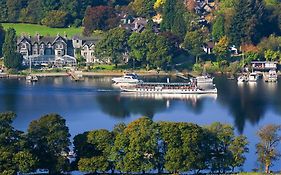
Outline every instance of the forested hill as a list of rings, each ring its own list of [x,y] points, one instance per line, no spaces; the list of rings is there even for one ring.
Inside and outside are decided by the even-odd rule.
[[[140,33],[146,30],[152,32],[158,36],[163,36],[168,40],[167,42],[178,49],[204,61],[209,60],[217,62],[219,66],[224,65],[226,60],[229,64],[232,60],[233,53],[230,52],[230,48],[236,49],[235,58],[243,51],[246,62],[259,59],[274,60],[279,60],[281,57],[281,52],[280,48],[281,42],[281,0],[0,0],[0,22],[11,22],[32,23],[45,25],[51,27],[73,27],[84,26],[84,35],[91,36],[95,30],[107,31],[120,26],[129,31],[130,35],[133,30]],[[178,56],[173,53],[169,53],[173,57]]]
[[[78,26],[83,25],[83,21],[87,21],[86,17],[94,16],[96,20],[95,23],[106,23],[95,28],[105,30],[118,26],[118,15],[125,12],[137,16],[151,18],[157,14],[162,18],[161,29],[165,31],[170,31],[183,39],[187,31],[194,31],[201,32],[201,36],[207,38],[211,36],[217,41],[221,36],[226,35],[230,38],[233,43],[237,45],[244,43],[258,43],[260,39],[273,33],[280,34],[281,6],[280,0],[187,0],[0,0],[0,22],[16,22],[42,24],[52,27],[57,27]]]
[[[119,6],[128,5],[130,0],[0,0],[0,7],[1,12],[0,21],[3,22],[22,22],[27,23],[48,24],[50,20],[58,23],[54,27],[64,27],[68,25],[80,25],[83,18],[84,18],[84,14],[87,7],[100,6],[109,6],[114,7]]]

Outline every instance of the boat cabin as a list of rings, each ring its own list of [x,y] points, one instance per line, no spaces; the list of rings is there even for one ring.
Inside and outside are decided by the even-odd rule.
[[[266,71],[273,70],[277,70],[278,66],[278,62],[276,61],[253,61],[251,62],[253,70],[254,71]]]

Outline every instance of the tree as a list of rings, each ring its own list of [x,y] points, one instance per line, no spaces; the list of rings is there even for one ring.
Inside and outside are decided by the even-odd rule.
[[[96,173],[97,171],[101,171],[103,172],[108,171],[110,166],[108,161],[107,161],[106,157],[102,156],[94,156],[96,157],[88,158],[83,158],[79,160],[78,165],[78,169],[83,172],[92,172]]]
[[[116,27],[119,21],[115,13],[114,14],[114,10],[112,7],[104,6],[98,6],[96,7],[88,7],[86,10],[84,18],[84,29],[83,34],[87,36],[90,36],[94,30],[107,30]]]
[[[171,29],[174,22],[174,20],[176,12],[175,8],[176,4],[176,1],[174,0],[166,0],[165,4],[164,5],[162,17],[163,17],[163,21],[161,23],[161,28],[165,30],[169,30]]]
[[[184,158],[183,163],[184,166],[180,169],[183,171],[192,171],[192,170],[196,171],[196,174],[199,174],[200,171],[206,169],[208,166],[208,159],[210,156],[210,149],[207,141],[208,139],[207,131],[206,133],[200,126],[194,124],[186,123],[179,123],[178,126],[181,132],[182,146],[182,150]]]
[[[148,47],[147,60],[149,64],[147,65],[157,68],[167,68],[167,67],[171,62],[172,58],[172,54],[171,47],[168,41],[165,37],[157,35],[154,35],[154,37],[150,39],[149,44],[148,42]]]
[[[42,19],[43,17],[44,19],[43,6],[41,5],[42,3],[42,1],[40,0],[29,0],[28,3],[27,7],[21,9],[20,16],[20,22],[29,23],[35,23],[40,24]]]
[[[249,150],[247,146],[248,144],[247,138],[245,136],[241,135],[239,136],[234,138],[230,146],[229,145],[229,149],[232,153],[232,160],[231,164],[232,168],[232,172],[234,171],[235,167],[239,167],[243,166],[244,162],[245,162],[246,158],[244,154],[248,152]]]
[[[154,5],[156,1],[157,0],[133,0],[133,2],[131,4],[132,9],[135,11],[138,16],[149,17],[153,16],[155,13],[154,9]]]
[[[221,61],[223,60],[227,60],[228,58],[229,57],[230,57],[229,45],[229,41],[227,37],[225,36],[224,35],[214,47],[214,52],[217,57],[217,60]]]
[[[159,10],[159,9],[163,8],[163,7],[166,2],[166,0],[156,0],[156,2],[155,2],[153,7],[154,7],[155,10]]]
[[[187,32],[183,43],[183,47],[194,56],[196,57],[196,61],[200,55],[203,54],[203,47],[202,49],[203,40],[202,33],[201,35],[200,31],[190,31],[192,32]]]
[[[70,136],[68,127],[66,125],[65,120],[60,116],[56,114],[49,114],[41,117],[40,119],[32,121],[29,126],[27,135],[31,151],[38,159],[38,163],[40,168],[45,168],[49,169],[51,174],[56,174],[54,173],[60,172],[66,168],[68,159],[62,155],[69,152],[70,141],[69,138]]]
[[[280,156],[277,149],[279,144],[281,140],[281,137],[279,132],[281,131],[281,125],[277,125],[271,124],[260,129],[257,133],[258,137],[259,137],[260,141],[256,146],[258,157],[258,161],[263,165],[265,169],[265,173],[269,173],[270,171],[270,166],[274,165],[273,164],[273,161],[277,160]]]
[[[6,33],[5,36],[5,40],[3,46],[3,47],[4,65],[8,68],[20,69],[18,68],[20,68],[22,64],[23,58],[21,54],[16,52],[16,46],[17,42],[16,37],[16,33],[14,29],[10,28],[9,28]]]
[[[170,31],[176,35],[180,37],[184,37],[186,32],[186,22],[184,18],[184,15],[186,11],[184,8],[184,5],[182,0],[174,1],[176,0],[166,0],[166,1],[163,8],[163,12],[162,17],[163,15],[163,20],[161,23],[161,27],[163,30]]]
[[[129,124],[124,131],[122,135],[117,136],[114,144],[115,156],[116,167],[122,172],[144,172],[155,168],[154,162],[158,159],[155,157],[158,144],[157,141],[157,135],[155,127],[156,127],[152,120],[148,118],[143,117]]]
[[[246,138],[241,136],[235,137],[233,127],[219,123],[214,123],[208,127],[209,133],[208,141],[210,145],[212,158],[210,160],[210,164],[212,172],[221,173],[225,173],[230,170],[234,170],[235,167],[239,167],[244,164],[245,159],[243,158],[244,153],[248,151]]]
[[[13,128],[12,123],[16,116],[14,113],[8,112],[6,113],[0,113],[0,174],[12,174],[16,173],[17,169],[15,162],[13,160],[14,157],[16,152],[21,148],[19,148],[20,134],[22,133]]]
[[[17,22],[19,18],[20,10],[22,6],[22,0],[7,0],[6,2],[8,14],[8,20],[11,22]]]
[[[5,39],[5,31],[2,25],[0,23],[0,57],[4,56],[3,55],[3,46]]]
[[[109,30],[105,35],[102,40],[99,41],[96,46],[95,54],[103,59],[107,59],[110,58],[112,63],[114,63],[116,68],[118,64],[118,63],[122,62],[123,55],[124,55],[127,49],[127,40],[128,36],[126,30],[121,28],[116,28]]]
[[[128,41],[128,45],[130,49],[130,57],[139,62],[143,65],[145,65],[148,70],[150,67],[159,68],[166,68],[171,62],[172,56],[173,54],[172,47],[167,38],[161,35],[157,35],[151,31],[149,30],[148,30],[141,33],[132,33]]]
[[[8,12],[6,0],[0,0],[0,10],[1,12],[0,17],[1,21],[5,22],[8,21]]]
[[[215,41],[219,41],[219,39],[225,35],[224,24],[224,17],[222,15],[218,15],[220,16],[217,16],[214,23],[212,27],[212,35]]]
[[[66,12],[57,10],[53,10],[49,12],[48,12],[46,16],[42,19],[41,23],[44,25],[49,26],[47,27],[57,28],[61,28],[66,26],[67,22],[68,18],[67,20],[68,14]]]
[[[142,64],[146,64],[147,53],[148,51],[147,42],[148,44],[147,39],[150,39],[145,37],[149,36],[146,33],[146,31],[142,32],[144,33],[139,33],[135,32],[131,34],[128,41],[128,45],[130,49],[130,53],[129,53],[131,58],[134,59],[134,62],[137,61],[141,63]]]
[[[268,49],[270,50],[266,50],[264,53],[264,57],[265,57],[267,61],[278,61],[278,59],[279,59],[281,55],[280,51],[275,51]]]
[[[159,123],[160,133],[160,138],[163,142],[163,146],[162,147],[165,161],[164,162],[164,166],[167,171],[175,173],[179,172],[184,166],[183,164],[184,160],[184,156],[182,148],[183,148],[182,145],[181,132],[178,126],[178,124],[169,122],[161,122]]]
[[[19,172],[24,173],[28,173],[33,171],[34,169],[35,171],[35,167],[37,163],[37,158],[33,157],[35,156],[33,155],[28,151],[21,151],[17,153],[16,153],[13,159],[13,160],[16,164],[17,166],[17,170],[18,168]]]
[[[263,17],[264,5],[262,0],[238,0],[234,8],[235,8],[235,12],[230,26],[231,26],[229,30],[229,36],[232,44],[239,46],[244,43],[257,43],[260,39],[261,35],[260,31],[262,27],[262,25],[261,27]]]

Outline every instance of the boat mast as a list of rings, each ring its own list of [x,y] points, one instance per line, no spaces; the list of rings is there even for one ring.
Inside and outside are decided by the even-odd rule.
[[[31,58],[29,56],[29,72],[31,75]]]

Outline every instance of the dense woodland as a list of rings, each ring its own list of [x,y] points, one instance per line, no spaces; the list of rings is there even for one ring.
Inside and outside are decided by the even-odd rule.
[[[73,140],[74,152],[77,158],[69,157],[69,153],[71,144],[69,130],[64,119],[60,115],[54,114],[49,114],[31,122],[26,132],[20,131],[13,127],[13,121],[16,116],[14,113],[9,112],[7,113],[0,113],[0,174],[7,175],[13,175],[17,172],[25,173],[34,171],[37,169],[48,169],[51,174],[59,174],[63,172],[68,172],[72,170],[78,170],[89,173],[115,173],[119,172],[124,173],[136,173],[141,174],[147,172],[161,173],[167,172],[176,174],[182,172],[190,172],[196,174],[203,172],[209,172],[220,174],[236,171],[243,165],[246,159],[245,154],[249,151],[247,138],[242,135],[236,136],[234,133],[234,128],[229,125],[217,123],[202,127],[192,123],[158,122],[153,122],[150,118],[144,117],[138,119],[126,125],[122,123],[116,125],[112,131],[103,129],[90,131],[76,135]],[[270,168],[280,155],[277,148],[281,140],[280,132],[281,126],[275,125],[268,125],[258,131],[257,135],[260,141],[256,146],[258,157],[258,161],[264,171],[269,172]]]
[[[41,24],[53,27],[83,26],[84,30],[83,34],[87,36],[92,36],[96,30],[100,30],[104,31],[104,37],[97,47],[97,56],[103,58],[111,58],[113,63],[117,64],[123,62],[121,56],[128,55],[130,63],[141,67],[166,69],[177,63],[189,63],[186,68],[197,70],[204,67],[213,72],[224,71],[235,73],[242,67],[253,60],[271,60],[278,61],[281,57],[280,47],[281,43],[281,2],[278,0],[216,0],[212,1],[176,0],[112,0],[108,1],[104,0],[0,0],[0,7],[1,13],[0,22],[17,22]],[[120,25],[121,14],[126,14],[136,17],[142,17],[148,20],[145,32],[139,34],[129,31],[124,32]],[[206,54],[203,50],[202,46],[208,42],[216,43],[211,54]],[[229,48],[234,45],[240,52],[235,55],[231,54]],[[162,20],[159,25],[152,21],[157,16]],[[200,6],[207,2],[209,10]],[[153,31],[154,27],[158,28],[158,32]],[[114,36],[116,31],[121,36]]]

